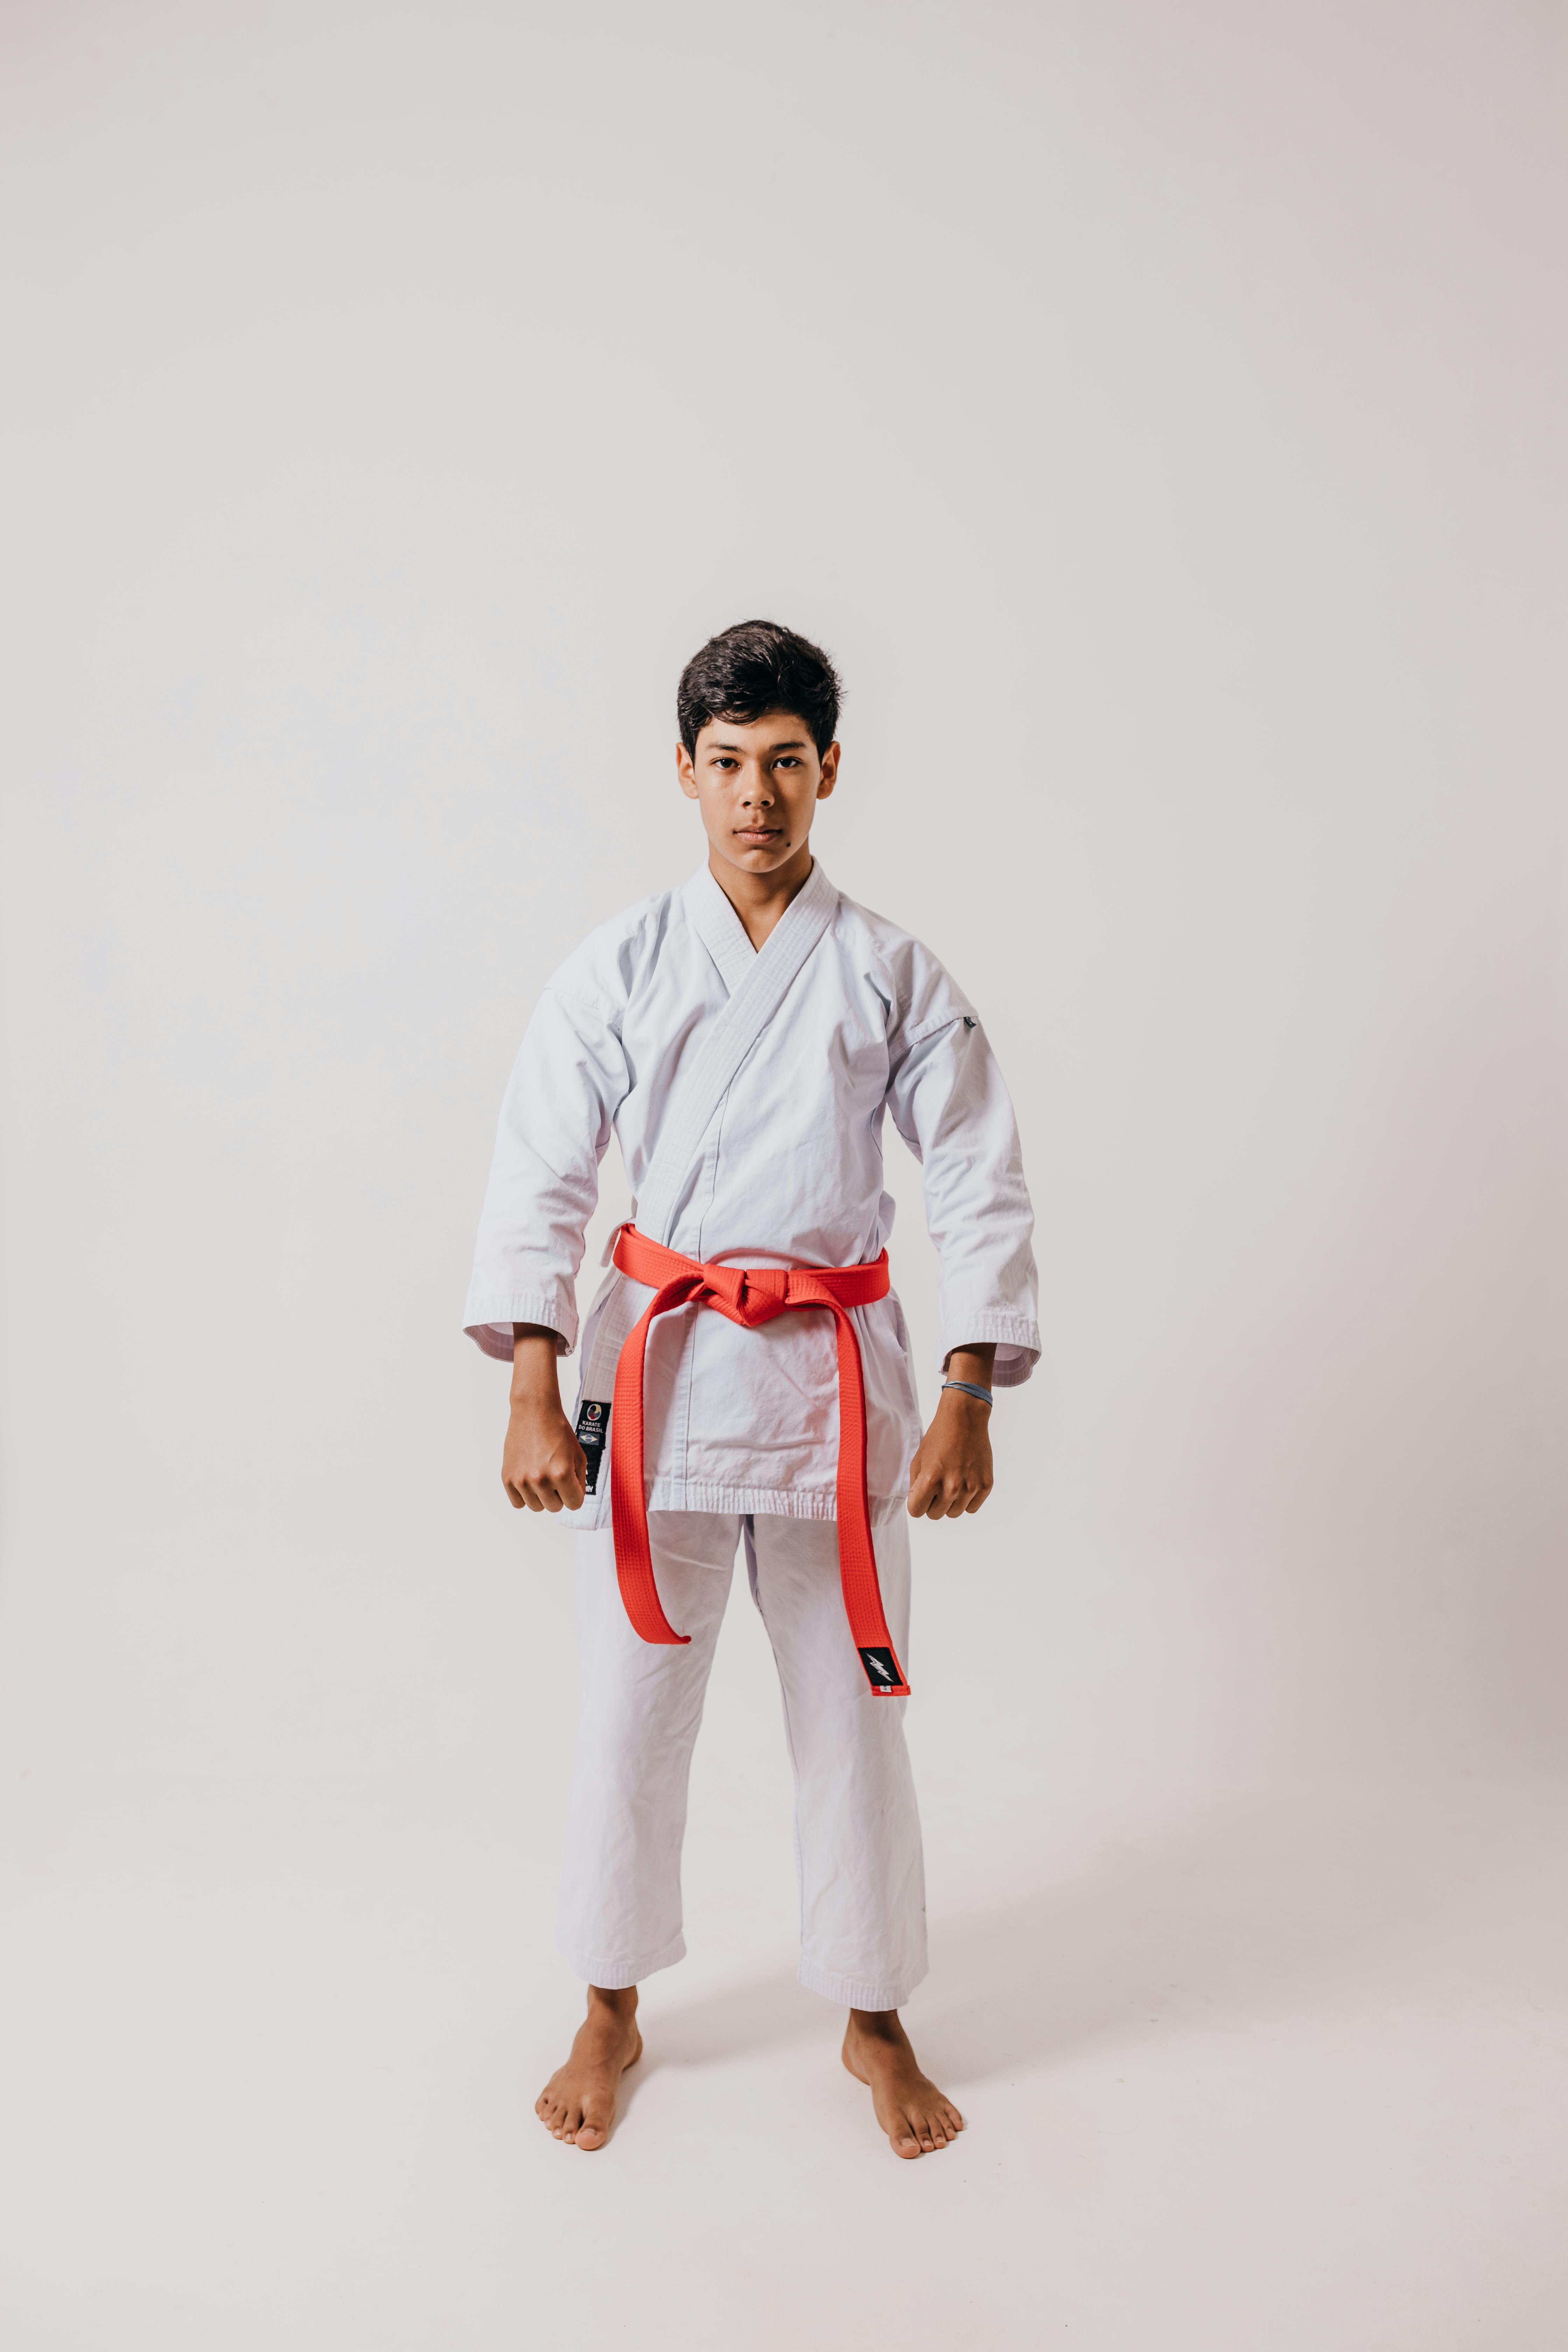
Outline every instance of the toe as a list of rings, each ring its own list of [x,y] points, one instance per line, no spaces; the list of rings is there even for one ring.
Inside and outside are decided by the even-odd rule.
[[[604,2126],[592,2120],[585,2120],[577,2131],[575,2144],[581,2149],[591,2151],[604,2147],[608,2136],[607,2131]]]

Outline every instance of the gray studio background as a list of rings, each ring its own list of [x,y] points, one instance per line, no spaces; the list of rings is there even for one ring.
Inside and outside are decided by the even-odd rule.
[[[850,2341],[884,2307],[866,2231],[910,2284],[905,2342],[1309,2347],[1562,2342],[1544,2097],[1564,2047],[1535,1892],[1563,1759],[1562,822],[1563,14],[1552,5],[993,5],[192,6],[11,8],[0,97],[7,310],[4,1812],[8,1993],[0,2317],[18,2352],[128,2346],[500,2347],[571,2324],[580,2342]],[[500,1087],[542,981],[593,922],[698,863],[700,833],[672,779],[674,676],[710,630],[758,612],[821,637],[847,675],[843,781],[815,836],[834,880],[931,941],[983,1009],[1016,1097],[1037,1208],[1046,1358],[996,1413],[999,1489],[981,1521],[920,1532],[911,1736],[928,1809],[935,1970],[912,2015],[976,2123],[951,2167],[891,2168],[835,2071],[831,2016],[794,1990],[788,1780],[761,1630],[733,1612],[694,1793],[690,1970],[660,1983],[668,2056],[593,2177],[527,2114],[577,2001],[549,1942],[575,1694],[568,1541],[505,1508],[497,1476],[506,1383],[457,1328]],[[891,1140],[895,1271],[934,1393],[933,1280],[914,1170]],[[1159,2107],[1118,2136],[1156,2019],[1188,2039]],[[613,1152],[592,1251],[626,1197]],[[1463,1948],[1439,1984],[1411,1955]]]

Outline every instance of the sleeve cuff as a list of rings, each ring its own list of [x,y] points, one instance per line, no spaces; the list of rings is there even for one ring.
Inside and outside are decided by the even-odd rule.
[[[569,1355],[577,1343],[577,1318],[574,1302],[564,1302],[557,1296],[524,1293],[504,1297],[492,1293],[471,1293],[465,1310],[464,1330],[489,1357],[510,1364],[513,1354],[512,1326],[522,1322],[546,1327],[556,1334],[558,1356]]]
[[[942,1337],[942,1366],[944,1372],[952,1351],[978,1344],[994,1344],[996,1351],[992,1387],[1009,1388],[1021,1385],[1030,1378],[1042,1350],[1038,1326],[1029,1318],[993,1310],[969,1314],[949,1311]]]

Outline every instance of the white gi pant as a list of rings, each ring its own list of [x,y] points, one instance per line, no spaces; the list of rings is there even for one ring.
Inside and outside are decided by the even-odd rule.
[[[648,1521],[656,1580],[670,1623],[691,1637],[684,1646],[646,1644],[630,1626],[618,1590],[610,1529],[577,1538],[583,1709],[568,1835],[559,1944],[578,1976],[606,1990],[627,1987],[684,1957],[679,1869],[690,1762],[738,1545],[743,1539],[751,1591],[773,1644],[782,1688],[785,1733],[795,1777],[803,1985],[837,2002],[872,2011],[900,2007],[927,1972],[923,1864],[917,1805],[903,1731],[904,1699],[873,1696],[854,1647],[842,1602],[835,1523],[763,1514],[651,1511]],[[895,1646],[907,1672],[910,1555],[902,1504],[876,1515],[875,1538],[882,1596]]]

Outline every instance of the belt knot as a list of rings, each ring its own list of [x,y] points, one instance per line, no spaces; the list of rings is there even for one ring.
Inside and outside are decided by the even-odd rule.
[[[694,1295],[693,1304],[711,1307],[744,1328],[756,1328],[785,1311],[790,1304],[788,1269],[750,1269],[710,1263],[702,1265],[702,1283]]]

